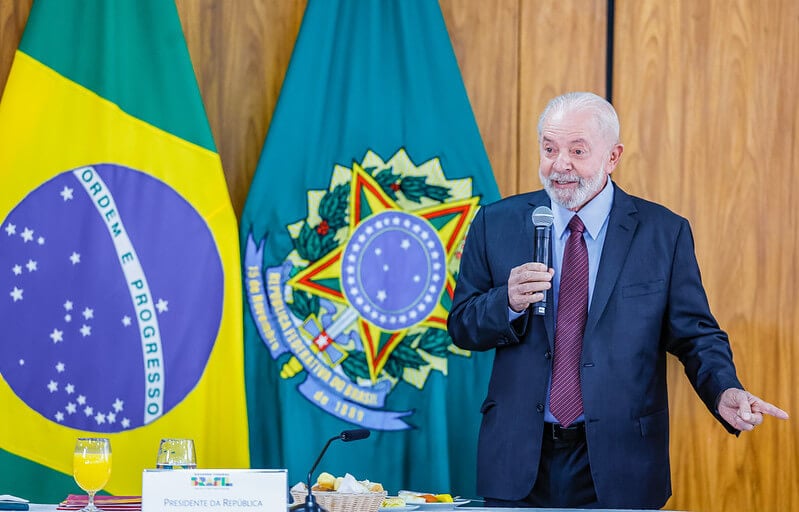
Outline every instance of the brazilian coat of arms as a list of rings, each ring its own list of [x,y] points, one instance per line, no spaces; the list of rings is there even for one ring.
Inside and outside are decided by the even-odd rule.
[[[446,330],[446,318],[451,306],[463,239],[480,200],[472,195],[472,178],[447,180],[437,157],[416,167],[402,148],[387,163],[371,150],[350,168],[335,165],[327,189],[308,191],[307,216],[286,227],[294,245],[278,266],[263,268],[263,240],[258,244],[250,232],[245,251],[244,284],[250,310],[260,336],[274,358],[281,365],[280,376],[287,380],[305,371],[306,379],[297,387],[302,395],[321,409],[345,421],[376,430],[398,430],[411,428],[403,419],[414,412],[385,410],[386,397],[402,381],[421,390],[433,370],[446,374],[449,356],[469,357],[470,353],[454,346]]]

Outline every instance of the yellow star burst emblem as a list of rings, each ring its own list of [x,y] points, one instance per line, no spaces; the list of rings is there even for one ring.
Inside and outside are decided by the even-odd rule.
[[[286,283],[289,287],[338,304],[337,321],[355,325],[365,353],[371,383],[377,382],[394,349],[408,336],[430,328],[446,330],[446,320],[453,296],[458,260],[456,256],[479,202],[479,197],[472,197],[469,179],[446,181],[437,158],[416,168],[401,149],[387,164],[370,151],[362,163],[354,162],[351,169],[337,167],[332,184],[350,183],[347,204],[348,223],[336,231],[337,246],[292,276]],[[443,202],[415,196],[409,186],[402,188],[399,183],[410,176],[409,184],[416,185],[427,180],[447,184],[455,200]],[[377,180],[377,170],[400,171],[389,187]],[[317,231],[326,230],[327,223],[317,215]],[[329,335],[323,332],[319,337],[325,343],[316,347],[324,351]],[[446,369],[445,360],[436,368],[446,373]]]

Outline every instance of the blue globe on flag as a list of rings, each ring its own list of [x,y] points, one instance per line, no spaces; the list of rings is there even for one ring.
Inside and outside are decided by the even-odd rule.
[[[207,363],[221,322],[224,278],[221,261],[211,231],[196,210],[172,188],[146,173],[115,164],[98,164],[61,173],[33,190],[11,210],[0,226],[0,321],[5,331],[0,346],[0,373],[19,398],[47,419],[80,430],[110,433],[136,428],[156,420],[176,406],[197,384]]]

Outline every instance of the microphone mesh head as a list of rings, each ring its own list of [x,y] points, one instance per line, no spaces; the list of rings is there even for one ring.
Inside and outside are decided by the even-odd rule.
[[[371,432],[367,429],[356,429],[352,430],[346,430],[340,433],[340,439],[346,442],[348,442],[368,438]]]
[[[553,211],[548,207],[544,206],[539,206],[533,211],[532,216],[533,225],[537,226],[548,227],[552,225],[554,221]]]

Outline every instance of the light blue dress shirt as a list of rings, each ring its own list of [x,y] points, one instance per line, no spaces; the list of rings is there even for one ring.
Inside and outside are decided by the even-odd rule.
[[[599,264],[607,230],[608,219],[613,202],[614,192],[612,182],[608,179],[605,186],[599,194],[579,210],[578,214],[586,228],[583,235],[587,246],[589,262],[589,290],[588,307],[590,312],[591,303]],[[562,262],[566,242],[570,233],[567,225],[575,213],[553,202],[552,207],[554,218],[551,236],[554,275],[552,281],[552,287],[555,311],[554,317],[557,322],[557,309]],[[557,419],[551,413],[549,405],[549,392],[551,384],[551,375],[550,373],[544,416],[545,422],[558,423]],[[510,314],[509,319],[513,320],[524,314],[528,314],[526,309],[524,313],[516,313],[509,309]],[[575,422],[581,422],[585,420],[582,414]]]

